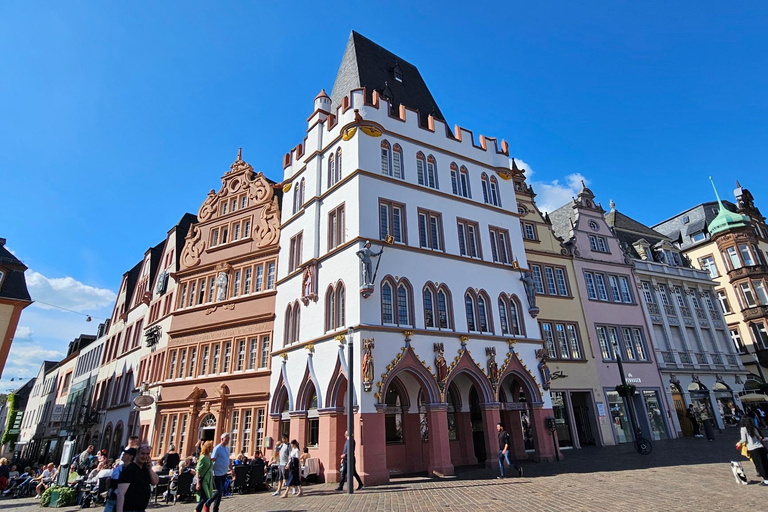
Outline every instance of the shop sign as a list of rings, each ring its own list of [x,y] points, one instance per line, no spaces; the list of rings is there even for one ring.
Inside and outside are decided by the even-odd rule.
[[[604,417],[606,416],[605,411],[604,404],[601,402],[596,402],[596,404],[598,411],[600,417]]]
[[[627,383],[636,384],[642,383],[641,378],[634,378],[632,374],[630,373],[628,373],[626,377],[626,379]]]
[[[60,422],[62,419],[63,412],[64,408],[64,405],[58,404],[59,405],[54,405],[54,406],[51,418],[51,422],[56,423],[56,422]]]

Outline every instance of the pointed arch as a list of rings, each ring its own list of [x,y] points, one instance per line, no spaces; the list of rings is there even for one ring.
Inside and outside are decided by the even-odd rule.
[[[434,377],[426,368],[416,355],[411,346],[401,352],[402,355],[394,366],[386,375],[382,383],[381,392],[378,398],[379,404],[383,404],[388,389],[393,380],[400,374],[406,372],[413,376],[428,393],[429,397],[429,403],[440,403],[440,394],[438,385]]]
[[[490,194],[492,202],[495,206],[502,207],[500,192],[497,179],[495,176],[491,176],[490,181]]]
[[[522,302],[516,294],[512,294],[510,297],[510,320],[514,323],[511,325],[517,325],[518,331],[519,332],[514,335],[527,336],[524,319]]]
[[[505,395],[506,388],[510,385],[506,382],[512,377],[525,388],[526,395],[530,401],[532,405],[541,405],[543,401],[541,392],[538,384],[528,369],[526,369],[520,360],[516,352],[513,352],[508,354],[506,359],[500,371],[499,382],[499,396]]]
[[[437,307],[437,290],[433,284],[427,281],[422,290],[422,306],[423,311],[424,327],[428,329],[433,328],[437,328],[438,324]]]
[[[423,152],[419,151],[416,156],[416,160],[417,180],[419,185],[425,185],[425,178],[427,165],[426,158]]]
[[[394,144],[392,151],[392,175],[396,178],[405,179],[405,174],[403,156],[402,149],[399,144]]]
[[[325,331],[327,332],[336,329],[335,322],[336,315],[335,308],[336,304],[335,297],[335,291],[333,285],[329,284],[325,293]]]
[[[294,404],[293,399],[286,386],[281,372],[277,382],[270,407],[270,414],[281,414],[283,411],[283,405],[287,400],[288,406],[288,410],[290,411],[294,410]]]
[[[345,404],[343,402],[343,396],[347,389],[347,379],[342,369],[341,363],[337,356],[336,363],[326,391],[324,404],[326,408],[343,408]]]
[[[477,295],[473,289],[469,288],[464,295],[464,307],[466,318],[468,332],[477,332],[479,323],[476,314]]]
[[[433,155],[430,154],[427,158],[427,162],[425,180],[425,184],[429,187],[435,189],[439,189],[438,175],[437,164],[436,160]]]
[[[490,191],[490,182],[487,174],[484,171],[481,175],[481,183],[484,203],[488,204],[492,203]]]
[[[393,172],[392,172],[391,147],[388,141],[385,138],[381,143],[381,173],[388,176],[392,176]]]
[[[296,410],[303,411],[308,410],[310,404],[308,402],[313,392],[317,397],[319,401],[320,398],[320,393],[318,393],[319,386],[312,374],[310,370],[309,364],[307,364],[300,386],[297,392],[295,406],[296,404]]]
[[[492,313],[493,310],[490,298],[485,290],[481,289],[477,295],[478,318],[480,322],[479,326],[480,328],[480,332],[494,334],[493,316]]]
[[[342,172],[342,150],[340,146],[336,151],[336,160],[335,165],[336,163],[336,179],[335,181],[337,182],[341,180]]]
[[[463,375],[467,376],[481,394],[485,403],[496,401],[495,395],[487,376],[479,369],[478,364],[473,359],[468,350],[462,349],[459,359],[447,377],[445,387],[450,386],[458,375]]]
[[[411,327],[414,325],[413,296],[413,288],[407,278],[400,278],[397,283],[397,289],[396,302],[397,306],[396,313],[397,325]]]

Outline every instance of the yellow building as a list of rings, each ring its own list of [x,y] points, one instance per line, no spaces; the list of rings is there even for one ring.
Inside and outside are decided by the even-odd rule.
[[[595,358],[590,341],[571,252],[554,233],[548,217],[536,207],[534,190],[521,179],[515,178],[515,190],[518,210],[520,214],[526,255],[535,285],[537,306],[540,310],[538,321],[549,359],[548,364],[551,374],[551,394],[554,414],[556,418],[558,438],[561,448],[578,448],[584,445],[611,445],[615,443],[605,405],[606,401],[599,381]],[[527,449],[532,441],[526,436]]]
[[[765,370],[768,366],[768,229],[751,193],[737,182],[734,192],[736,204],[720,200],[700,204],[653,227],[677,242],[693,264],[708,271],[717,284],[716,290],[718,301],[724,313],[731,339],[741,356],[742,361],[749,374],[740,399],[744,405],[757,405],[768,411],[768,396],[755,392],[765,380]]]

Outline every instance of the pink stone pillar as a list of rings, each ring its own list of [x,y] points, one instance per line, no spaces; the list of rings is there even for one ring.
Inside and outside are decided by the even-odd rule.
[[[270,453],[265,453],[265,457],[270,456],[280,438],[280,428],[281,414],[270,414],[269,417],[270,419],[267,428],[268,435],[272,437],[273,441],[272,447],[268,449]]]
[[[497,463],[499,449],[498,434],[496,427],[500,420],[500,404],[497,402],[493,403],[480,404],[482,410],[483,418],[483,425],[487,457],[486,462],[486,467],[494,467]]]
[[[320,458],[321,472],[326,482],[338,482],[340,478],[340,458],[343,451],[344,440],[343,433],[343,424],[345,417],[342,412],[335,409],[319,410],[319,435],[322,440],[318,452],[318,457]]]
[[[365,413],[359,415],[359,428],[361,435],[357,442],[357,469],[365,485],[376,485],[389,483],[389,474],[386,457],[385,415],[381,412]]]
[[[521,412],[516,410],[510,411],[502,411],[502,423],[506,431],[510,434],[512,455],[513,460],[526,460],[528,457],[525,447],[524,435],[521,420]]]
[[[478,462],[474,452],[473,434],[471,426],[471,417],[469,412],[456,412],[457,433],[458,441],[460,445],[460,461],[453,465],[477,465]]]
[[[554,417],[552,409],[533,409],[531,412],[531,417],[535,440],[535,451],[534,460],[538,462],[552,462],[556,461],[555,450],[553,443],[553,435],[546,427],[545,417]],[[557,445],[557,436],[555,433],[554,441]],[[560,451],[559,456],[562,461],[563,456]],[[556,448],[559,450],[559,443]]]
[[[443,403],[435,403],[427,405],[428,414],[430,447],[428,469],[428,474],[442,477],[454,475],[454,467],[451,461],[450,444],[448,437],[447,408],[447,404]]]
[[[306,415],[306,411],[295,411],[290,413],[291,422],[290,423],[290,433],[289,442],[294,439],[298,441],[300,446],[304,446],[306,438],[306,428],[307,424]]]
[[[421,441],[420,422],[419,413],[405,413],[402,415],[403,421],[403,435],[405,442],[405,449],[408,455],[406,458],[406,473],[412,473],[419,472],[425,469],[423,461],[423,445]]]

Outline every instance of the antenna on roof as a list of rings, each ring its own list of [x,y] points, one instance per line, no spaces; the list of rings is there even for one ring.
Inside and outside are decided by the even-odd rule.
[[[710,176],[709,175],[709,179],[712,185],[718,202],[720,207],[722,208],[722,202],[720,197],[718,193],[712,177]]]

